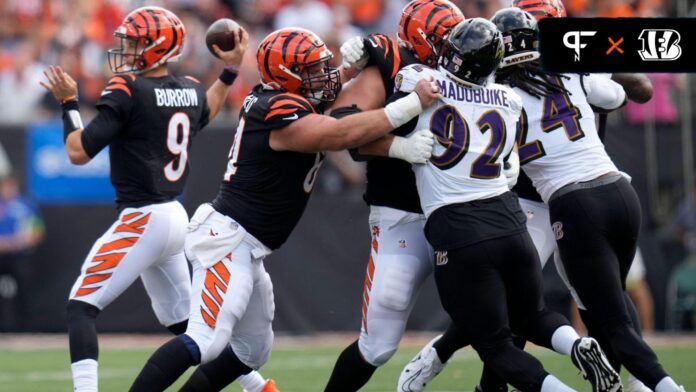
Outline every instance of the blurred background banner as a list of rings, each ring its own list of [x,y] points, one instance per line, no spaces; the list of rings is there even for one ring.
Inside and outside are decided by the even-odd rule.
[[[61,121],[49,121],[30,125],[27,130],[28,187],[29,195],[41,203],[113,203],[115,193],[109,179],[109,171],[108,148],[99,153],[88,165],[78,166],[71,164],[65,151],[63,139],[63,126]]]

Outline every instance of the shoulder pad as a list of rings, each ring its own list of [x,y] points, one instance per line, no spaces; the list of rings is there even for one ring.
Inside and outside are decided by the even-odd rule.
[[[422,79],[431,76],[437,79],[437,71],[422,64],[411,64],[401,69],[396,76],[395,81],[395,91],[407,92],[408,93],[414,91],[416,84]]]

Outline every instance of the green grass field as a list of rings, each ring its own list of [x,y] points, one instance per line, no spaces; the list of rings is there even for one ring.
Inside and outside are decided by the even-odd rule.
[[[67,350],[59,349],[16,350],[0,349],[0,391],[14,392],[31,391],[72,391]],[[343,347],[299,348],[294,346],[277,347],[262,372],[267,377],[274,378],[282,392],[321,391],[331,371],[334,361]],[[100,391],[126,391],[143,364],[154,348],[120,350],[110,348],[100,350]],[[444,372],[429,386],[428,391],[471,391],[477,381],[481,370],[481,363],[470,348],[458,352]],[[657,353],[668,372],[689,391],[696,391],[696,347],[692,344],[657,347]],[[548,370],[579,391],[591,391],[590,386],[580,377],[568,358],[543,350],[535,348],[530,351],[540,359]],[[394,391],[397,379],[402,367],[419,350],[414,347],[400,350],[388,364],[378,370],[373,378],[363,391]],[[239,391],[239,387],[233,386],[225,391]],[[186,378],[182,377],[178,385]]]

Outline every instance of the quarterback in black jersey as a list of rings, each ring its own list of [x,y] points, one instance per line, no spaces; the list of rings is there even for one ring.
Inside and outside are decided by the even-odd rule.
[[[116,190],[116,202],[120,213],[118,219],[94,244],[71,291],[67,307],[69,339],[74,387],[75,391],[97,391],[98,346],[95,325],[96,316],[140,276],[152,303],[152,307],[159,321],[175,334],[183,333],[187,323],[190,300],[190,279],[184,251],[184,239],[188,217],[183,207],[175,198],[181,194],[187,177],[190,141],[217,114],[233,81],[247,45],[248,38],[245,32],[238,36],[235,50],[224,52],[216,48],[218,55],[228,67],[207,91],[194,77],[181,77],[168,74],[167,63],[181,56],[185,35],[185,28],[177,16],[168,10],[157,7],[143,7],[129,13],[114,33],[121,46],[109,51],[109,60],[114,77],[110,79],[97,104],[98,114],[86,127],[82,124],[77,99],[77,83],[59,68],[52,66],[45,72],[48,82],[41,82],[62,105],[66,149],[71,162],[80,165],[86,164],[105,147],[109,146],[111,181]]]
[[[214,363],[221,356],[226,358],[226,373],[207,372],[204,367],[197,370],[182,388],[187,391],[219,390],[237,377],[260,367],[268,360],[273,340],[272,322],[274,309],[272,284],[263,264],[263,258],[284,243],[297,223],[305,207],[325,151],[357,147],[377,139],[409,121],[437,99],[439,89],[427,80],[420,80],[414,93],[381,109],[368,111],[339,119],[323,115],[320,108],[335,99],[340,89],[339,71],[327,65],[333,55],[321,39],[310,31],[298,28],[288,28],[273,32],[260,43],[257,55],[261,84],[254,87],[245,100],[220,191],[212,204],[201,205],[192,218],[186,238],[186,254],[193,266],[192,303],[187,330],[184,334],[167,342],[153,354],[134,382],[131,391],[163,391],[191,366],[201,363]]]

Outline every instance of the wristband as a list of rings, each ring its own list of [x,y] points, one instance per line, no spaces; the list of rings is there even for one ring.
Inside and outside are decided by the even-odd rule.
[[[232,66],[228,66],[223,69],[223,70],[219,77],[219,80],[224,84],[228,86],[231,86],[238,75],[238,70],[236,67]]]
[[[61,106],[63,113],[64,137],[64,141],[66,140],[69,134],[79,129],[83,129],[84,127],[79,110],[78,100],[69,100],[69,101],[62,103]]]
[[[420,100],[416,92],[411,92],[410,94],[391,103],[385,106],[384,110],[391,125],[395,128],[397,128],[405,124],[415,117],[421,114],[423,110]]]

